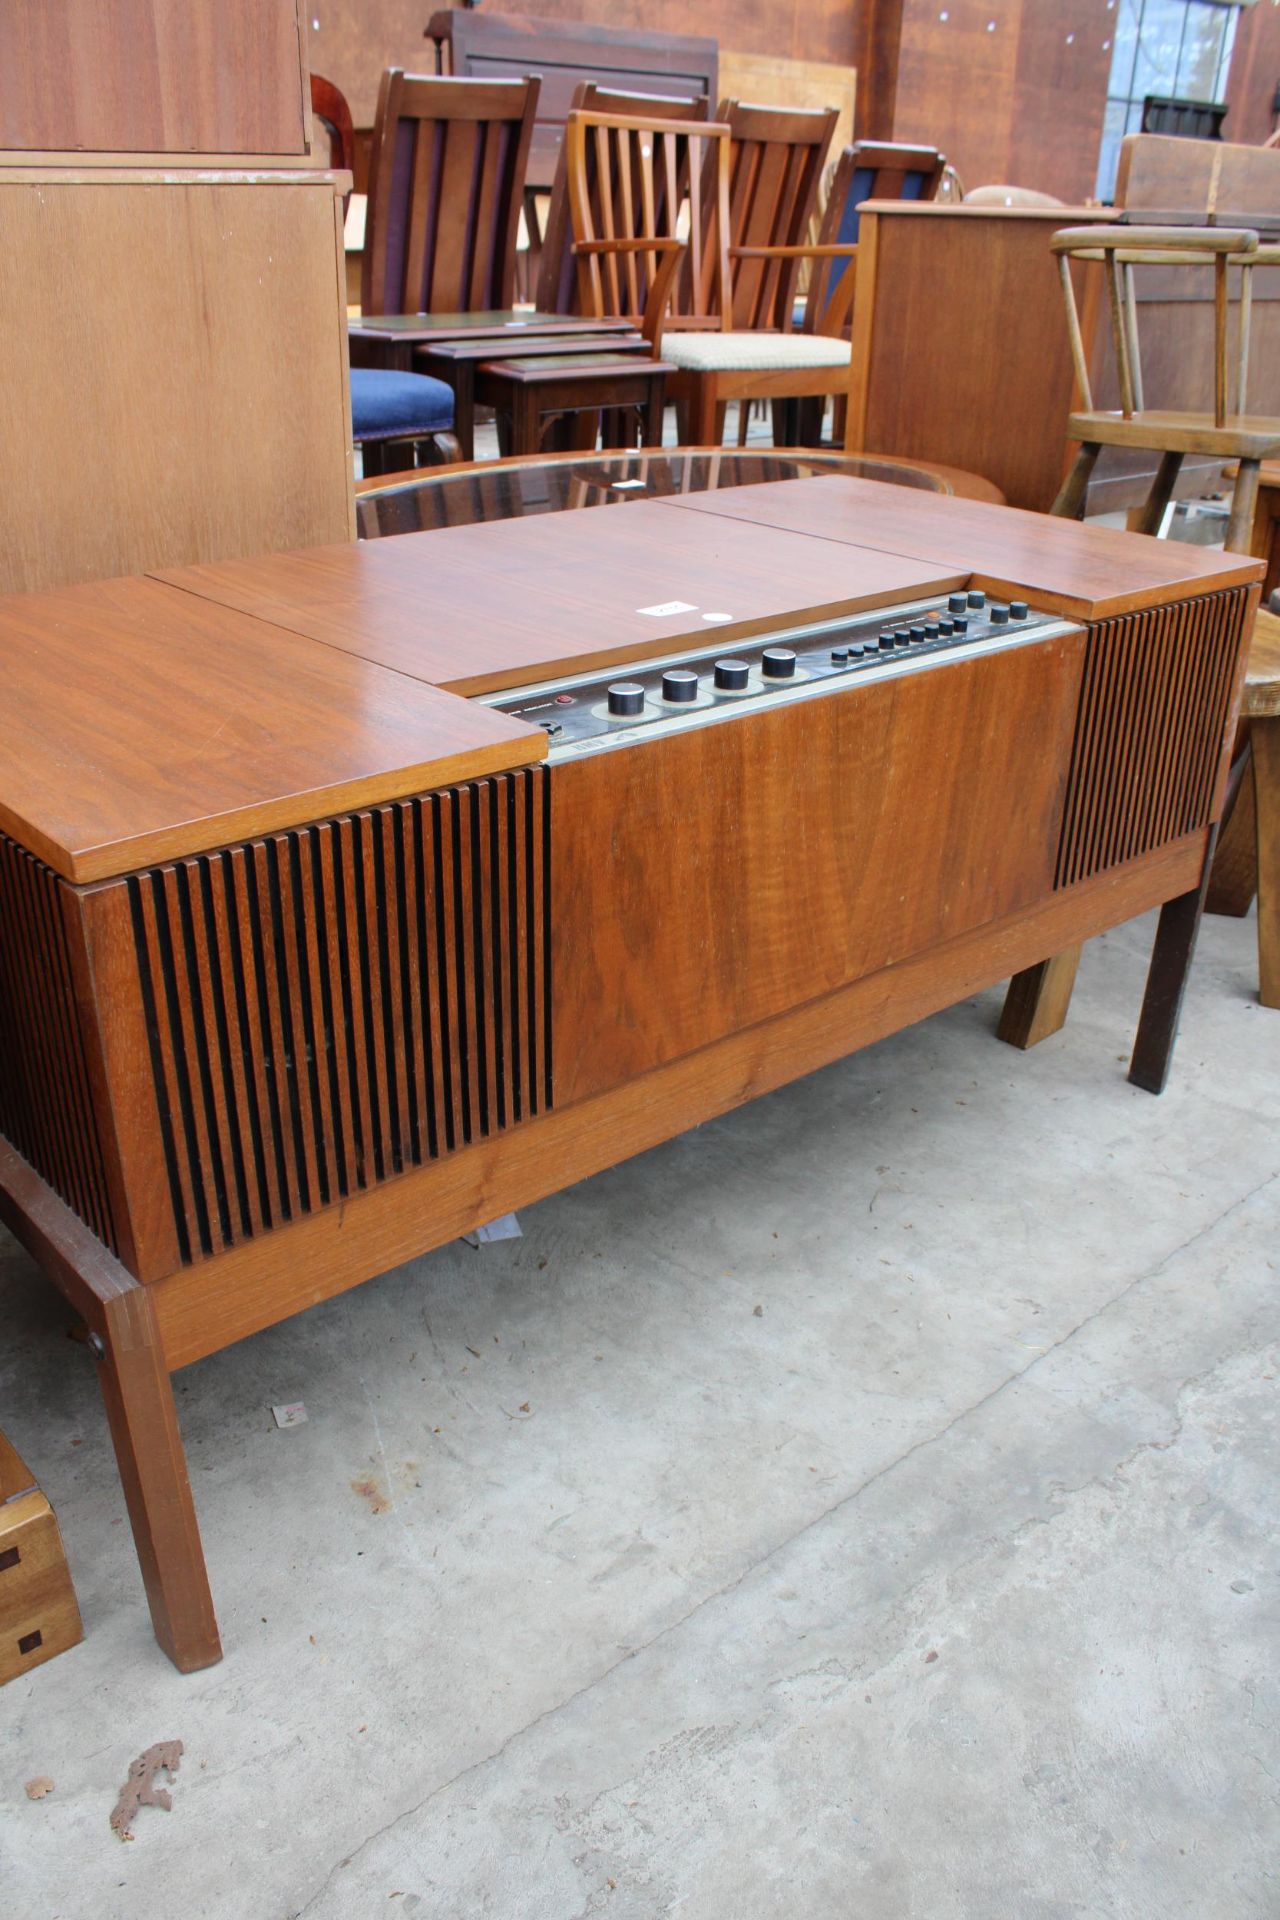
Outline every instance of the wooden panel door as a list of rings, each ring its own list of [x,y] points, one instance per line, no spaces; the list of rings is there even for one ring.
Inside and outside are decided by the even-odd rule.
[[[0,9],[0,152],[49,152],[300,157],[309,151],[310,121],[304,42],[297,0],[109,0],[5,0]]]

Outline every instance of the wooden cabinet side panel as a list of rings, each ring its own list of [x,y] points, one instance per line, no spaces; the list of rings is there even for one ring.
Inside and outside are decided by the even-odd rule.
[[[27,591],[196,562],[349,540],[355,523],[333,186],[325,175],[303,184],[261,179],[100,184],[87,178],[20,179],[0,172],[0,226],[6,238],[0,269],[0,329],[6,342],[5,379],[0,385],[0,442],[22,481],[10,491],[0,535],[0,592]]]
[[[156,1092],[152,1034],[148,1031],[128,883],[122,879],[72,894],[83,931],[83,958],[80,982],[86,1029],[91,1038],[91,1068],[99,1114],[110,1145],[113,1193],[118,1196],[122,1262],[143,1281],[172,1270],[180,1258]]]
[[[1044,644],[770,709],[553,768],[552,847],[556,1104],[582,1099],[1030,905],[1050,890],[1079,687],[1081,635],[1073,633]]]

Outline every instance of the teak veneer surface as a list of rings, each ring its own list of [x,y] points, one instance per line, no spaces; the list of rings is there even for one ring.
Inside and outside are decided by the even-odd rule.
[[[5,723],[0,732],[0,827],[72,881],[83,882],[544,757],[547,739],[538,729],[152,581],[126,579],[0,600],[0,679],[5,689]]]
[[[656,510],[729,518],[765,528],[802,531],[815,539],[921,558],[971,571],[975,584],[997,593],[1021,592],[1041,607],[1079,618],[1104,619],[1188,595],[1251,583],[1261,577],[1261,563],[1244,554],[1220,552],[962,498],[888,487],[849,476],[825,475],[709,494],[672,496],[655,503]]]
[[[772,707],[746,723],[708,725],[555,768],[552,922],[589,928],[589,938],[564,943],[554,971],[557,1104],[568,1105],[1029,906],[1049,892],[1079,691],[1082,636],[1077,631],[1025,647]]]
[[[856,548],[722,517],[703,519],[671,515],[658,501],[597,513],[570,513],[467,526],[174,571],[157,576],[176,586],[465,695],[513,687],[553,673],[632,660],[721,634],[726,638],[856,605],[874,605],[943,589],[968,573],[964,565]],[[686,611],[655,617],[643,608],[685,602]],[[707,625],[703,613],[729,614],[729,620]],[[884,487],[890,502],[904,490]]]

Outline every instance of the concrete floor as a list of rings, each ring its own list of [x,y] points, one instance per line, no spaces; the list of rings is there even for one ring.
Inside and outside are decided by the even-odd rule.
[[[1257,1007],[1253,922],[1207,922],[1171,1090],[1155,1101],[1122,1078],[1152,923],[1135,923],[1089,950],[1068,1032],[1021,1057],[991,1038],[999,995],[986,995],[526,1212],[520,1242],[445,1249],[180,1375],[180,1407],[228,1655],[220,1667],[183,1680],[152,1643],[88,1354],[64,1340],[65,1311],[10,1242],[0,1259],[2,1423],[38,1472],[61,1518],[85,1619],[85,1643],[0,1693],[0,1909],[15,1920],[419,1918],[682,1920],[1235,1920],[1280,1914],[1275,1296],[1280,1253],[1280,1016]],[[127,1848],[107,1828],[116,1791],[141,1748],[174,1736],[186,1742],[171,1813],[142,1810]],[[277,1431],[269,1407],[300,1397],[308,1424]],[[23,1783],[43,1773],[56,1788],[32,1803]]]

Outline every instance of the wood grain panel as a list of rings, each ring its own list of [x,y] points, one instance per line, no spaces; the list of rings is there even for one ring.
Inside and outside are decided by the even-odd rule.
[[[84,881],[312,819],[343,807],[369,804],[543,757],[546,736],[509,718],[151,581],[125,580],[0,601],[0,667],[6,692],[6,723],[0,731],[0,827],[72,880]]]
[[[850,405],[849,448],[941,461],[983,474],[1016,506],[1048,511],[1068,462],[1065,425],[1072,398],[1072,371],[1059,281],[1047,246],[1058,227],[1101,217],[1085,211],[968,208],[927,203],[868,203],[862,214],[854,328],[854,385]]]
[[[655,503],[656,510],[728,518],[772,528],[805,530],[810,536],[911,555],[929,554],[940,564],[966,565],[976,585],[1006,597],[1019,592],[1044,608],[1083,618],[1099,619],[1184,597],[1187,593],[1250,584],[1260,577],[1260,563],[1245,555],[1225,553],[914,489],[895,489],[847,475],[825,475],[792,482],[774,482],[711,494],[674,496]]]
[[[219,176],[205,180],[66,171],[0,173],[0,329],[5,341],[5,374],[0,386],[0,442],[14,477],[0,522],[0,591],[11,592],[311,542],[351,538],[354,530],[345,341],[334,189],[328,176]]]
[[[720,628],[727,642],[778,621],[935,591],[958,577],[958,568],[868,551],[834,552],[830,544],[722,520],[697,521],[669,514],[661,502],[643,502],[596,513],[569,513],[471,526],[164,574],[165,581],[466,695],[512,686],[555,672],[640,658],[707,635],[703,612],[728,613]],[[655,617],[643,608],[683,602],[686,610]]]
[[[0,148],[116,153],[303,156],[308,150],[309,109],[304,117],[305,77],[298,0],[217,0],[213,5],[181,0],[6,0],[0,11]]]
[[[1269,138],[1275,127],[1274,99],[1280,72],[1280,10],[1269,4],[1240,8],[1226,91],[1228,106],[1227,131],[1232,142],[1260,144]]]
[[[1029,905],[1050,887],[1078,693],[1081,635],[778,707],[554,767],[553,924],[589,928],[589,938],[558,942],[555,999],[558,1105],[589,1096]]]

